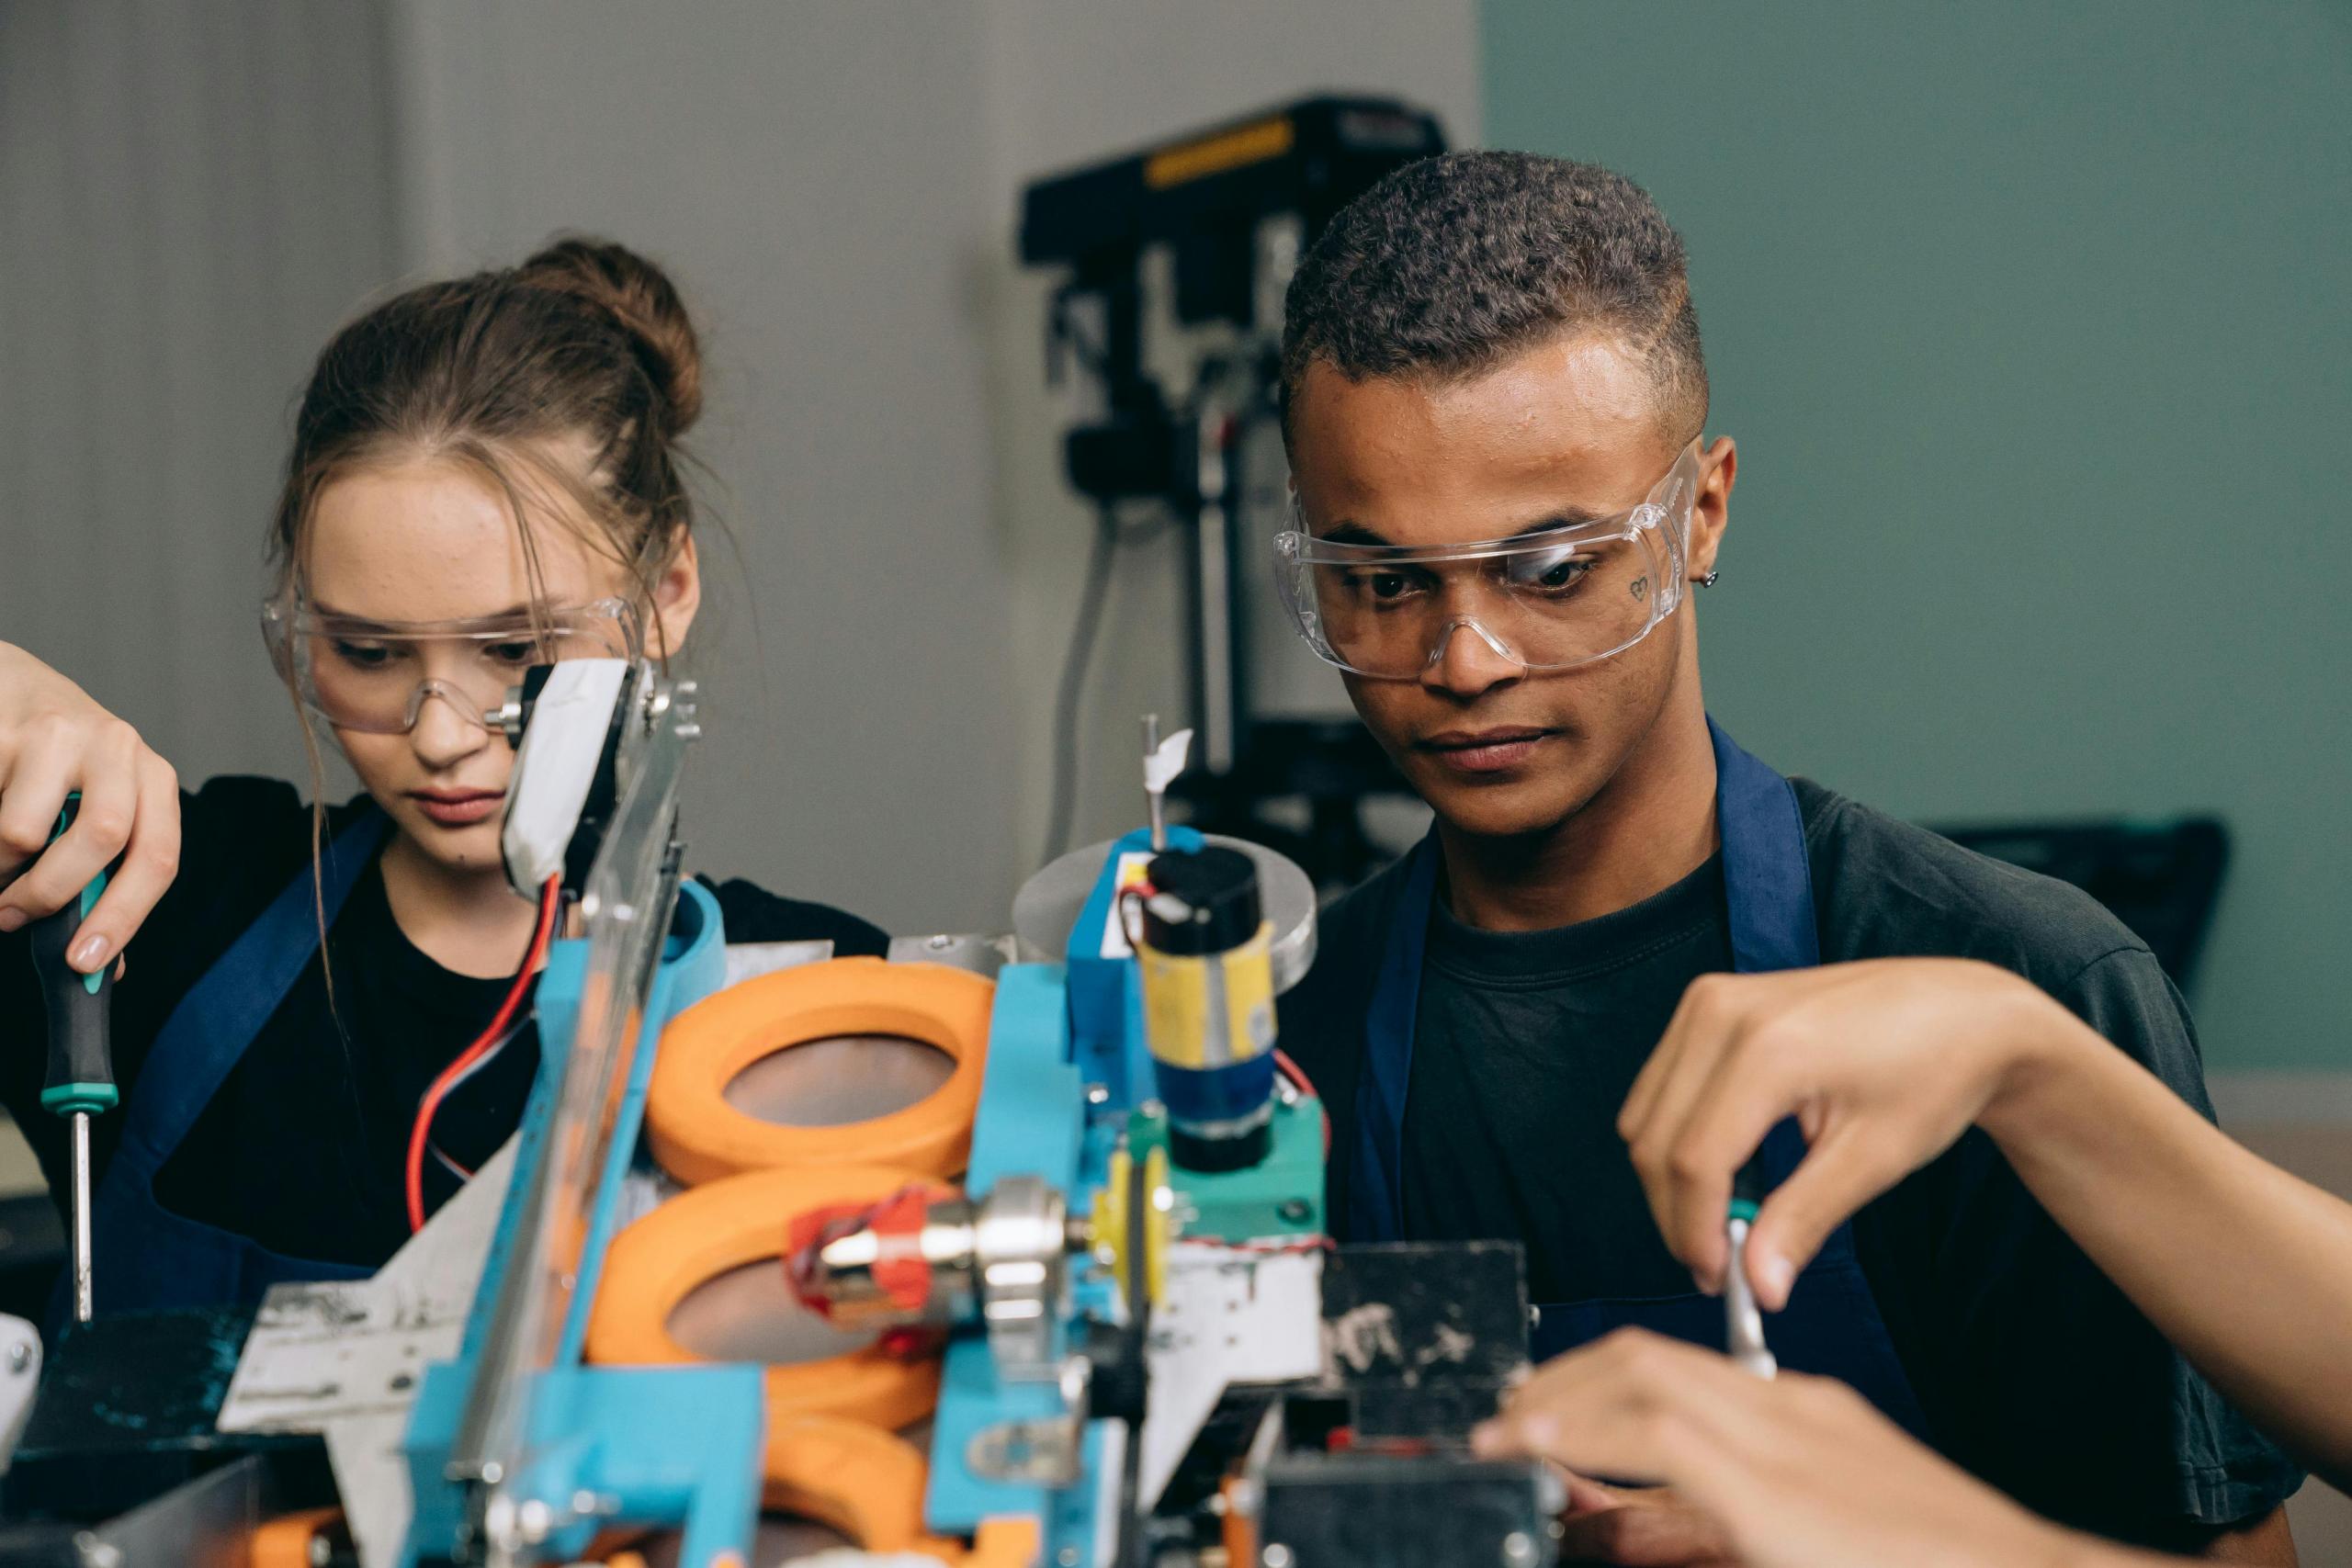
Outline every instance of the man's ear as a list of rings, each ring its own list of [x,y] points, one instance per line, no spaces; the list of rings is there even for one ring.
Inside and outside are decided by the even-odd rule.
[[[1700,486],[1692,507],[1688,544],[1687,575],[1693,582],[1715,570],[1728,513],[1728,503],[1736,479],[1737,462],[1736,444],[1729,436],[1720,436],[1702,449]]]
[[[653,626],[649,628],[648,652],[659,658],[674,658],[681,652],[687,634],[698,612],[701,599],[701,583],[696,546],[691,533],[682,527],[675,547],[653,583],[652,608]]]

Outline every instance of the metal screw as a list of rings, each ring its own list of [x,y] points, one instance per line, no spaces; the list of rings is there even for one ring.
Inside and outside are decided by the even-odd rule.
[[[1063,1568],[1076,1568],[1080,1561],[1080,1553],[1079,1548],[1074,1545],[1064,1545],[1057,1554],[1057,1562]]]
[[[1279,1217],[1286,1223],[1296,1224],[1306,1222],[1311,1212],[1310,1205],[1304,1200],[1294,1199],[1282,1202],[1277,1211]]]
[[[12,1373],[21,1373],[29,1366],[32,1355],[32,1346],[28,1342],[19,1340],[10,1345],[6,1353],[7,1370]]]
[[[316,1534],[311,1537],[308,1547],[307,1557],[311,1568],[328,1568],[334,1560],[334,1546],[332,1540],[324,1534]]]
[[[1524,1531],[1512,1531],[1502,1541],[1502,1560],[1510,1568],[1528,1568],[1537,1561],[1537,1551],[1532,1540]]]
[[[1270,1542],[1263,1547],[1261,1552],[1261,1561],[1264,1568],[1294,1568],[1295,1556],[1288,1547],[1279,1542]]]
[[[1107,1087],[1098,1084],[1087,1086],[1086,1096],[1088,1104],[1099,1106],[1107,1103],[1110,1096]]]

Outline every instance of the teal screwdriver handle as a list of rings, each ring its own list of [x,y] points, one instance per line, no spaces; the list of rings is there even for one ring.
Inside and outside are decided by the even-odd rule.
[[[41,1105],[55,1115],[96,1114],[114,1108],[119,1099],[112,1069],[110,1037],[111,964],[103,965],[98,973],[85,976],[73,969],[66,958],[72,938],[105,890],[107,876],[103,872],[73,902],[33,923],[29,931],[32,957],[40,979],[49,1021],[49,1057]],[[69,796],[51,836],[52,842],[71,826],[79,808],[79,795]]]
[[[1729,1206],[1729,1217],[1753,1224],[1765,1193],[1764,1174],[1760,1151],[1744,1164],[1735,1176]]]

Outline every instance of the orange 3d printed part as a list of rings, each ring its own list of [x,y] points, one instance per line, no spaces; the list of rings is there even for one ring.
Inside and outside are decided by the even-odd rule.
[[[964,970],[861,957],[833,960],[764,975],[719,992],[675,1017],[662,1032],[650,1089],[646,1120],[647,1138],[658,1162],[690,1187],[751,1170],[854,1163],[889,1164],[921,1176],[959,1175],[967,1160],[984,1064],[993,983]],[[729,1102],[726,1089],[747,1067],[774,1053],[817,1041],[859,1035],[899,1036],[932,1045],[954,1058],[954,1070],[942,1087],[911,1106],[865,1122],[835,1126],[793,1126],[760,1120]]]
[[[907,1170],[878,1165],[844,1165],[750,1172],[680,1193],[621,1233],[611,1245],[584,1343],[588,1360],[606,1365],[663,1365],[700,1361],[673,1337],[669,1325],[674,1309],[696,1288],[739,1267],[765,1261],[782,1269],[793,1218],[811,1209],[885,1200],[918,1178]],[[928,1415],[936,1402],[940,1368],[936,1358],[909,1359],[874,1346],[812,1361],[768,1366],[764,1376],[770,1429],[792,1416],[842,1416],[893,1430]]]

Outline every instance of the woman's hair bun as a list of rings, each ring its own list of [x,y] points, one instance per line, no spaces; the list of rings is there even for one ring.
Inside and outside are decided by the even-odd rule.
[[[522,263],[514,275],[524,285],[575,295],[608,313],[630,337],[662,409],[662,434],[665,438],[679,435],[697,419],[702,405],[700,348],[694,324],[668,276],[653,262],[618,243],[585,237],[570,237],[555,242]]]

